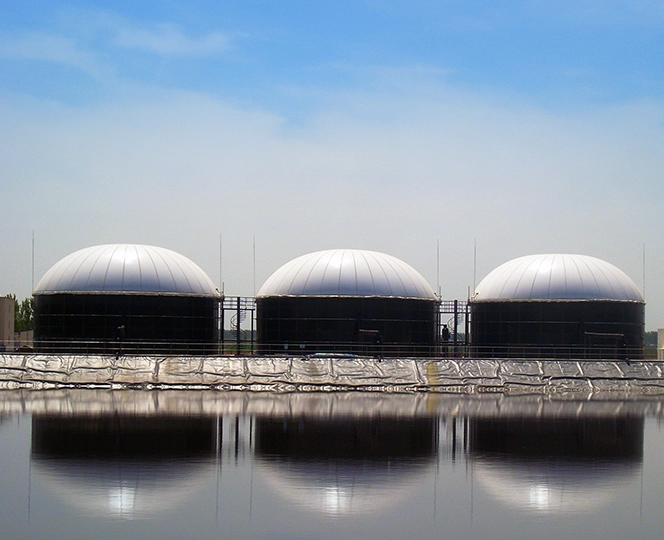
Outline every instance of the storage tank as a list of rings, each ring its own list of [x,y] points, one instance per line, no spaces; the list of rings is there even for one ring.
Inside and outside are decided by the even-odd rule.
[[[166,353],[208,354],[216,351],[218,336],[217,324],[220,295],[205,272],[188,258],[170,250],[153,246],[126,244],[114,244],[89,247],[71,254],[56,263],[41,279],[34,292],[35,330],[34,337],[37,350],[51,352]]]
[[[471,341],[475,355],[482,357],[603,358],[610,359],[641,358],[643,354],[645,303],[637,286],[624,272],[607,262],[590,256],[567,254],[541,254],[517,258],[500,266],[487,275],[479,284],[471,301]]]
[[[259,350],[263,353],[305,354],[327,352],[373,355],[400,356],[429,356],[435,350],[438,299],[428,283],[414,268],[392,256],[372,251],[345,249],[338,249],[311,253],[295,259],[278,269],[265,283],[257,295],[257,326]]]

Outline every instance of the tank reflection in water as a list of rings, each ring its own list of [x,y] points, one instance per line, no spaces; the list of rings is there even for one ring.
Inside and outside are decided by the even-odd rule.
[[[256,436],[255,457],[267,479],[276,491],[296,505],[331,516],[370,513],[378,509],[397,505],[416,486],[422,482],[435,462],[437,453],[437,422],[436,418],[360,417],[317,418],[304,416],[283,418],[261,418],[256,421]]]
[[[624,402],[496,396],[463,396],[424,394],[336,393],[146,392],[60,392],[6,393],[0,404],[8,414],[0,427],[0,519],[4,535],[18,540],[40,538],[76,540],[86,538],[179,540],[183,538],[312,538],[423,539],[602,538],[606,540],[660,538],[664,532],[661,512],[664,484],[664,423],[664,399]]]
[[[205,417],[110,415],[72,417],[49,415],[34,415],[32,423],[32,443],[31,456],[34,472],[44,477],[52,488],[69,503],[88,513],[127,518],[152,516],[178,505],[198,488],[207,476],[214,473],[216,438],[216,420]]]
[[[501,418],[473,418],[469,420],[468,438],[469,458],[478,483],[494,497],[511,506],[537,512],[556,513],[582,513],[609,505],[622,487],[637,478],[642,468],[644,418],[627,416],[623,417]]]

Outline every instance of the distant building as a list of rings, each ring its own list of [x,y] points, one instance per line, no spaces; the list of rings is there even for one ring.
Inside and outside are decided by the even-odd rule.
[[[115,244],[90,247],[71,254],[54,265],[39,282],[34,293],[34,313],[35,317],[34,340],[36,349],[41,351],[64,352],[152,353],[167,354],[172,353],[209,354],[217,351],[219,293],[203,270],[186,257],[167,249],[151,246],[127,244]]]
[[[257,327],[259,351],[263,353],[307,354],[321,352],[400,356],[410,355],[425,356],[432,354],[436,343],[436,332],[438,299],[425,279],[413,268],[395,257],[371,251],[355,250],[330,250],[312,253],[295,259],[278,269],[265,283],[257,295]]]
[[[14,348],[14,335],[15,313],[15,302],[13,298],[3,297],[0,300],[0,352],[7,351],[12,351]]]
[[[635,283],[622,271],[605,261],[584,255],[544,254],[518,258],[501,265],[485,277],[477,288],[471,302],[471,339],[475,355],[487,357],[620,358],[642,358],[644,343],[644,318],[645,302]]]
[[[34,346],[34,330],[26,330],[19,332],[15,332],[14,337],[14,346],[15,350],[22,351],[29,351],[33,350]]]

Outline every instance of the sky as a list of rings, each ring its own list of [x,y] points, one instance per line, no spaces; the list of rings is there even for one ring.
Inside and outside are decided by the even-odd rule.
[[[27,297],[44,273],[61,258],[78,249],[104,243],[139,243],[166,247],[191,258],[229,295],[252,295],[276,269],[297,256],[322,249],[355,248],[386,252],[411,264],[447,299],[464,299],[490,270],[515,257],[538,253],[579,253],[601,258],[624,270],[646,294],[646,331],[664,327],[664,51],[664,2],[651,0],[506,0],[502,2],[447,0],[298,0],[152,1],[112,2],[4,0],[0,5],[0,293]]]

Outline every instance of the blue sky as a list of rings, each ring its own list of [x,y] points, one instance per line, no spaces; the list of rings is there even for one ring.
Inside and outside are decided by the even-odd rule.
[[[228,294],[251,294],[277,267],[298,255],[320,249],[347,247],[381,250],[408,261],[436,286],[436,242],[441,242],[440,290],[445,298],[465,298],[473,284],[473,244],[477,242],[477,282],[496,266],[514,257],[538,252],[571,252],[598,256],[622,268],[643,288],[643,244],[646,248],[647,329],[664,326],[664,286],[658,282],[664,266],[662,197],[664,193],[664,3],[652,1],[538,1],[484,2],[389,1],[79,2],[6,1],[0,4],[0,207],[4,249],[0,269],[0,292],[28,296],[31,285],[30,235],[35,231],[35,281],[55,262],[75,249],[108,242],[149,243],[180,251],[202,266],[215,282],[223,280]],[[256,284],[253,278],[252,242],[256,236]],[[219,271],[219,234],[223,245],[222,276]]]
[[[501,2],[417,1],[357,2],[292,1],[91,3],[5,2],[0,9],[0,26],[3,37],[3,89],[80,104],[108,99],[118,93],[117,85],[145,84],[203,92],[252,104],[266,105],[290,116],[300,108],[291,93],[293,87],[336,90],[376,85],[375,69],[420,67],[438,80],[469,90],[505,93],[547,107],[567,107],[661,96],[663,56],[661,44],[664,7],[661,2],[617,1],[538,2],[534,1]]]

